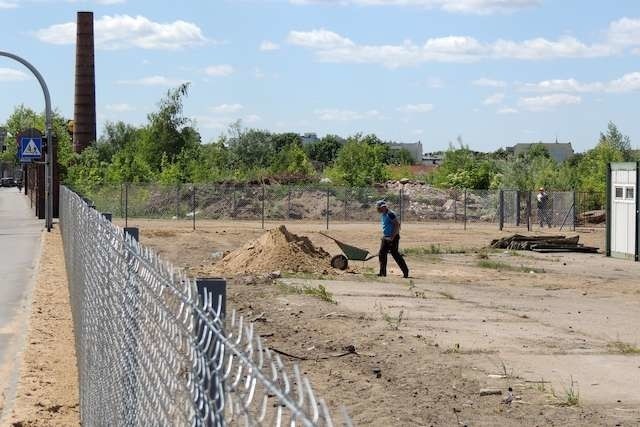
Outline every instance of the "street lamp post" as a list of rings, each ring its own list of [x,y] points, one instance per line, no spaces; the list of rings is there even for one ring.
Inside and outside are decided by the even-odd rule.
[[[45,222],[48,233],[51,231],[53,219],[53,202],[52,197],[53,175],[53,166],[51,160],[53,156],[53,128],[51,102],[49,90],[43,77],[37,69],[26,60],[14,54],[0,50],[0,56],[6,57],[14,60],[22,64],[32,72],[40,84],[45,98],[45,135],[47,142],[47,146],[45,152]]]

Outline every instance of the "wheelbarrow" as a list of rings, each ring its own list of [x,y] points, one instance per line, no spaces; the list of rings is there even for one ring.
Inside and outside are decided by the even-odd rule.
[[[320,232],[321,235],[334,241],[339,246],[343,253],[332,257],[331,262],[331,266],[336,269],[345,270],[348,268],[348,260],[357,261],[367,261],[376,257],[377,254],[373,255],[367,250],[350,245],[340,241],[324,233]]]

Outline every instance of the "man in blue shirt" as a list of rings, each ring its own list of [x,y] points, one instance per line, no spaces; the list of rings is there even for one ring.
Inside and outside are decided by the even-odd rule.
[[[378,276],[384,277],[387,273],[387,259],[389,251],[402,271],[404,279],[409,277],[409,270],[403,257],[399,252],[400,228],[400,223],[396,215],[393,211],[389,210],[385,200],[380,200],[376,202],[377,211],[381,214],[381,220],[383,235],[379,255],[380,270]]]

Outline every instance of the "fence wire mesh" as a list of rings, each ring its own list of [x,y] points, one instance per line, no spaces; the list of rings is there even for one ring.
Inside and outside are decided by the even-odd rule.
[[[107,220],[70,189],[61,188],[61,225],[71,298],[79,373],[81,422],[85,426],[104,425],[205,426],[248,425],[333,426],[332,418],[323,400],[316,397],[308,380],[295,366],[289,371],[279,356],[268,349],[254,331],[252,325],[234,313],[226,321],[215,308],[221,305],[210,297],[198,298],[196,284]],[[344,425],[351,425],[348,417],[344,415]],[[180,198],[174,187],[173,197]]]
[[[360,188],[354,188],[323,184],[270,185],[252,184],[227,184],[207,183],[171,185],[137,184],[106,185],[88,195],[100,211],[113,213],[115,217],[182,220],[196,222],[202,220],[293,221],[312,221],[326,223],[372,222],[380,220],[374,206],[376,200],[385,199],[404,222],[425,222],[471,224],[487,224],[539,228],[541,223],[547,227],[604,226],[604,193],[598,193],[549,191],[544,209],[539,207],[536,191],[498,190],[442,189],[419,183],[402,184],[396,183]]]

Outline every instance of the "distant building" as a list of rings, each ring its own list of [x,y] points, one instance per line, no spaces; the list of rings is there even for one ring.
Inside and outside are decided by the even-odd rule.
[[[422,143],[419,141],[415,143],[400,143],[388,142],[389,145],[392,150],[399,150],[403,149],[407,150],[410,154],[415,163],[419,163],[422,161],[423,153]]]
[[[425,153],[422,158],[422,164],[427,165],[432,165],[437,166],[441,165],[444,159],[444,154],[441,152],[435,152],[433,153]]]
[[[507,147],[506,151],[514,154],[515,155],[525,154],[530,150],[533,145],[541,144],[548,152],[551,158],[560,163],[569,159],[574,156],[574,151],[570,142],[566,143],[559,143],[556,139],[556,143],[519,143],[511,147]]]
[[[317,135],[316,133],[305,133],[301,135],[302,145],[306,145],[317,142],[320,140]]]

